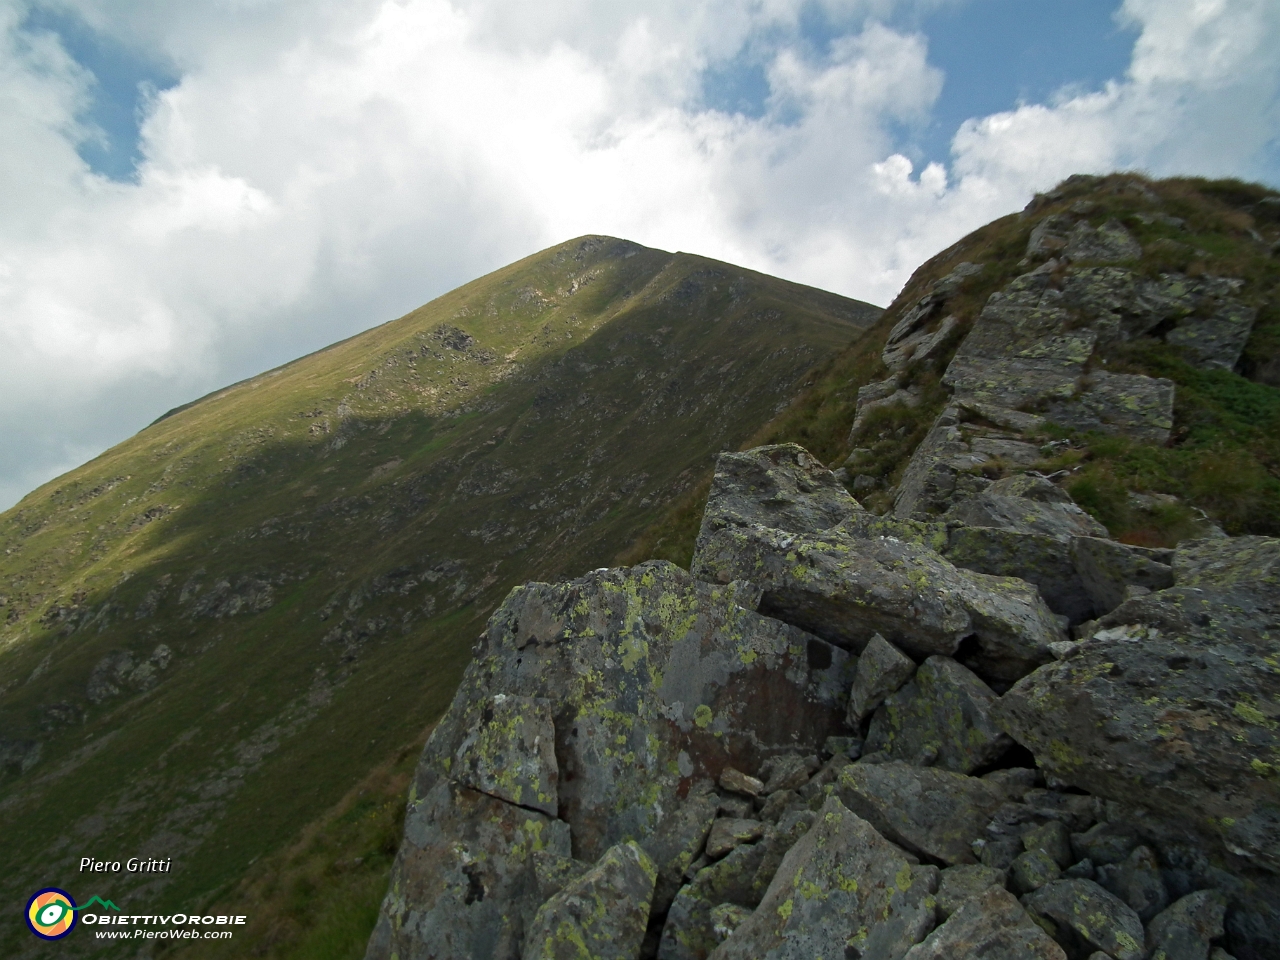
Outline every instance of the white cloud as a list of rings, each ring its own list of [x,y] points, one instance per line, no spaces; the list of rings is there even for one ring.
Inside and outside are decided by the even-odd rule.
[[[1265,0],[1126,0],[1121,16],[1141,29],[1130,71],[1104,88],[969,121],[956,134],[950,168],[931,163],[918,173],[903,153],[902,132],[926,125],[943,83],[922,36],[880,25],[903,0],[825,0],[821,7],[844,34],[820,52],[800,35],[801,0],[643,0],[627,5],[597,0],[222,0],[192,5],[146,0],[56,0],[57,5],[180,74],[182,82],[149,101],[137,183],[111,183],[91,173],[75,153],[92,79],[48,36],[21,29],[27,0],[0,0],[0,407],[0,507],[22,489],[135,430],[165,407],[403,312],[438,293],[545,245],[592,231],[708,254],[883,304],[922,259],[1067,174],[1123,166],[1259,175],[1263,149],[1279,132],[1277,84],[1280,9]],[[700,106],[701,74],[748,48],[764,61],[770,94],[759,117],[723,114]],[[915,0],[918,10],[958,0]]]

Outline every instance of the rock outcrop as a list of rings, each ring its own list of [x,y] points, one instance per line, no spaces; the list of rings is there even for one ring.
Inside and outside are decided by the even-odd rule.
[[[690,574],[664,561],[599,572],[565,584],[517,587],[491,619],[450,710],[434,732],[421,759],[389,892],[368,950],[368,960],[484,960],[561,957],[691,960],[814,956],[922,960],[943,957],[1145,960],[1230,954],[1245,960],[1273,957],[1280,932],[1280,710],[1280,542],[1259,537],[1190,541],[1169,552],[1116,544],[1055,485],[1035,476],[1010,477],[954,502],[935,520],[871,516],[802,448],[784,444],[720,457]],[[1071,229],[1063,249],[1122,250],[1116,231]]]

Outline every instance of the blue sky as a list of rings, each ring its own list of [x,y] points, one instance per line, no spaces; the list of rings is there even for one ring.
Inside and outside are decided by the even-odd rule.
[[[930,255],[1072,173],[1126,169],[1280,181],[1280,4],[1270,0],[537,0],[67,0],[0,0],[0,424],[0,507],[130,435],[168,408],[401,314],[470,279],[561,240],[593,231],[705,254],[884,305]]]

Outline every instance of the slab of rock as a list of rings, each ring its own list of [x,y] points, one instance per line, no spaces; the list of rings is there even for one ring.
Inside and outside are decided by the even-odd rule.
[[[973,451],[959,427],[961,407],[981,402],[977,398],[967,397],[940,413],[914,452],[900,482],[893,509],[893,517],[927,522],[949,508],[956,497],[976,492],[985,484],[971,472],[989,459],[986,455]]]
[[[853,763],[842,770],[836,784],[836,794],[847,807],[872,824],[883,836],[915,853],[950,865],[976,863],[971,842],[979,837],[994,813],[1005,801],[1005,795],[997,786],[981,779],[934,768],[918,768],[898,761],[879,764]]]
[[[1185,307],[1174,328],[1165,335],[1166,342],[1182,348],[1186,357],[1192,364],[1205,369],[1234,370],[1251,333],[1257,317],[1257,309],[1239,300],[1234,296],[1244,284],[1235,278],[1203,278],[1191,279],[1178,275],[1167,275],[1163,278],[1170,291]]]
[[[412,802],[390,887],[368,947],[368,956],[500,958],[518,957],[522,934],[520,918],[536,909],[540,892],[529,866],[531,854],[542,850],[566,859],[571,856],[569,825],[440,778],[428,792]]]
[[[515,804],[541,811],[554,818],[558,809],[558,767],[554,752],[555,734],[549,699],[513,696],[500,693],[492,697],[478,699],[468,705],[465,722],[470,729],[468,734],[454,752],[452,774],[456,782]]]
[[[833,473],[803,448],[793,443],[760,447],[742,453],[722,453],[718,457],[698,540],[721,528],[757,524],[796,533],[816,534],[861,511],[862,507],[845,489]]]
[[[869,825],[832,797],[825,802],[812,829],[791,848],[756,911],[711,954],[712,960],[780,960],[785,957],[846,956],[850,947],[860,956],[899,957],[933,928],[937,869],[913,866]]]
[[[1140,586],[1152,591],[1162,590],[1173,585],[1172,551],[1133,546],[1098,537],[1079,537],[1072,540],[1070,547],[1070,560],[1091,602],[1097,616],[1102,616],[1112,611],[1126,599],[1125,593],[1128,586]]]
[[[602,960],[637,960],[647,927],[651,897],[658,873],[653,862],[634,841],[611,847],[592,868],[568,885],[539,908],[526,935],[523,954],[524,960],[577,960],[585,955]]]
[[[1094,369],[1082,383],[1080,392],[1070,399],[1050,397],[1045,412],[1046,418],[1066,428],[1082,431],[1092,430],[1131,437],[1146,443],[1161,444],[1167,442],[1172,427],[1175,386],[1171,380],[1128,374],[1114,374]]]
[[[858,660],[849,700],[848,723],[851,728],[858,729],[864,719],[872,713],[890,695],[896,692],[915,673],[916,663],[879,635],[875,634],[868,642]]]
[[[709,858],[718,858],[739,845],[756,841],[763,836],[764,826],[760,821],[752,819],[740,819],[722,818],[714,821],[707,837],[706,846],[706,853]]]
[[[692,564],[697,576],[724,583],[748,577],[764,588],[760,611],[811,631],[836,644],[860,651],[877,632],[911,656],[952,655],[966,636],[976,635],[985,674],[1000,679],[1016,679],[1051,657],[1047,644],[1067,638],[1062,627],[1034,588],[1022,581],[962,571],[929,549],[889,538],[854,539],[831,533],[820,539],[757,526],[721,530],[702,541]]]
[[[931,765],[966,774],[995,761],[1012,745],[1012,741],[990,718],[990,709],[996,698],[994,692],[971,671],[948,657],[933,656],[926,660],[907,684],[885,700],[875,713],[864,746],[866,752],[884,751],[892,759]]]
[[[703,960],[725,939],[716,935],[713,911],[719,906],[729,904],[748,909],[755,908],[768,885],[758,883],[757,872],[766,852],[763,844],[737,846],[723,859],[698,871],[692,882],[681,889],[672,904],[662,931],[657,954],[658,960]]]
[[[750,797],[760,796],[764,789],[764,783],[757,778],[744,773],[732,767],[726,767],[721,773],[718,782],[721,787],[728,791]]]
[[[1066,954],[1030,917],[1014,897],[1000,886],[992,885],[958,907],[949,919],[906,953],[904,960],[955,960],[980,957],[984,960],[1066,960]]]
[[[1264,538],[1195,541],[1181,546],[1174,558],[1175,587],[1126,601],[1098,622],[1098,631],[1065,659],[1037,670],[1004,694],[994,709],[998,722],[1033,753],[1047,774],[1099,796],[1152,810],[1196,833],[1210,830],[1227,850],[1274,872],[1280,868],[1280,673],[1273,665],[1280,659],[1280,541]]]
[[[1085,949],[1075,952],[1084,953],[1099,949],[1115,960],[1143,960],[1145,953],[1145,936],[1141,922],[1132,909],[1093,881],[1066,879],[1053,882],[1022,898],[1023,905],[1031,913],[1051,921],[1058,931],[1055,938],[1059,943],[1084,945]]]
[[[804,785],[820,765],[816,756],[804,757],[795,753],[781,755],[766,761],[761,770],[767,777],[763,790],[763,794],[770,795],[781,790],[795,790]]]
[[[965,901],[978,896],[991,887],[998,887],[1004,889],[1007,879],[1007,871],[981,865],[958,865],[949,867],[940,871],[940,882],[936,898],[939,917],[946,918],[955,913]]]
[[[963,526],[951,529],[944,556],[956,566],[984,574],[1019,578],[1035,586],[1052,612],[1067,617],[1070,623],[1077,624],[1092,619],[1096,614],[1093,600],[1072,563],[1065,541],[1057,537],[1036,533],[1025,533],[990,527]]]
[[[1222,937],[1224,933],[1223,921],[1226,913],[1226,901],[1217,891],[1203,890],[1182,897],[1154,918],[1148,927],[1147,936],[1149,960],[1207,960],[1210,955],[1211,941]]]
[[[1107,537],[1107,530],[1072,501],[1068,493],[1048,481],[1024,474],[995,481],[980,494],[957,503],[948,513],[948,517],[972,526],[993,527],[1020,533],[1041,534],[1063,540],[1078,536]]]

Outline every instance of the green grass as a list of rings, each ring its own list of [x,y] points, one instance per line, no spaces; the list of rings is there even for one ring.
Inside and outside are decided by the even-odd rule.
[[[694,256],[595,240],[562,245],[465,286],[412,314],[175,411],[119,447],[33,493],[0,518],[0,724],[4,738],[41,740],[40,765],[21,777],[0,772],[1,888],[14,903],[34,884],[75,882],[75,845],[57,846],[62,835],[91,836],[96,855],[126,858],[151,843],[176,858],[170,885],[141,902],[127,876],[112,877],[99,892],[132,909],[223,902],[256,859],[285,846],[368,772],[445,710],[487,614],[517,582],[568,578],[605,563],[706,476],[716,450],[738,446],[788,398],[814,362],[842,348],[880,313],[873,307]],[[116,649],[144,658],[161,642],[174,654],[157,687],[90,703],[85,694],[93,666]],[[261,611],[200,602],[211,595],[266,596]],[[0,951],[23,938],[21,927],[2,927]],[[70,723],[51,720],[59,704],[76,716]]]

